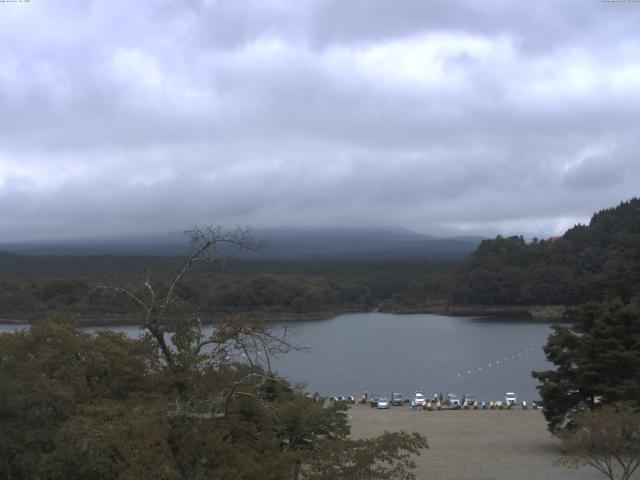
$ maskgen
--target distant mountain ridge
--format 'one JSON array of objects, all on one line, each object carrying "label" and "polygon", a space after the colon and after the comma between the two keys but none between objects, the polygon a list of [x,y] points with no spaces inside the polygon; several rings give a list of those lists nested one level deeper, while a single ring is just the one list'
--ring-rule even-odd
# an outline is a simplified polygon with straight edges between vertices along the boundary
[{"label": "distant mountain ridge", "polygon": [[[255,239],[266,241],[266,247],[259,254],[240,252],[240,258],[286,259],[360,259],[364,260],[385,259],[433,259],[456,260],[467,257],[479,244],[484,238],[469,236],[439,238],[402,229],[380,228],[320,228],[314,229],[281,228],[279,229],[259,229],[254,232]],[[67,241],[49,241],[0,244],[0,250],[15,253],[34,255],[101,255],[108,254],[131,255],[151,255],[166,256],[183,255],[189,251],[189,245],[185,234],[171,232],[155,235],[148,235],[106,239]]]}]

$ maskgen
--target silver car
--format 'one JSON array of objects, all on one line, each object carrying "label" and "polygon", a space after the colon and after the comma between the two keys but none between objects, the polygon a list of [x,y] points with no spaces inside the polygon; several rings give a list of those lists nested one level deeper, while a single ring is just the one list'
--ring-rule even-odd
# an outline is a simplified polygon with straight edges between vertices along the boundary
[{"label": "silver car", "polygon": [[458,395],[456,395],[452,393],[447,393],[447,394],[444,401],[444,406],[448,408],[457,409],[461,408],[461,403],[457,396]]},{"label": "silver car", "polygon": [[390,403],[389,399],[385,397],[380,397],[382,398],[378,398],[377,403],[377,408],[380,409],[389,409],[390,407]]}]

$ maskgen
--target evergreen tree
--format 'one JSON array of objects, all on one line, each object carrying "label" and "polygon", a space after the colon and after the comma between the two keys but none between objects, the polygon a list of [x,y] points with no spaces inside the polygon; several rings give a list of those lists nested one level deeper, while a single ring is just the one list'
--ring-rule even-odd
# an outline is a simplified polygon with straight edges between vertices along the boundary
[{"label": "evergreen tree", "polygon": [[557,366],[556,370],[532,373],[541,383],[539,390],[543,400],[545,416],[552,431],[572,425],[575,415],[586,409],[592,409],[599,404],[626,402],[640,407],[640,298],[636,297],[626,304],[620,298],[610,298],[601,303],[588,303],[581,308],[576,323],[571,326],[556,326],[544,349],[548,360]]}]

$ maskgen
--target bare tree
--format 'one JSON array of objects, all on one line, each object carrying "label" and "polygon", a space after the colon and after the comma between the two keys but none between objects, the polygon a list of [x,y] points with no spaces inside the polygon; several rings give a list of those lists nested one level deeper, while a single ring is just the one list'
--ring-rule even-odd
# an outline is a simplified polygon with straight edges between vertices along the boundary
[{"label": "bare tree", "polygon": [[276,334],[264,324],[252,322],[244,315],[229,316],[215,323],[212,334],[208,337],[203,335],[199,316],[195,314],[188,318],[180,318],[176,311],[181,302],[179,286],[196,264],[206,262],[224,263],[235,251],[259,251],[265,244],[255,240],[250,229],[240,228],[229,231],[220,226],[195,226],[185,232],[191,239],[191,252],[165,288],[160,288],[152,281],[148,268],[145,278],[139,285],[123,286],[100,285],[93,291],[104,290],[128,297],[141,309],[141,328],[145,330],[158,347],[167,366],[173,369],[196,364],[196,360],[205,352],[209,363],[222,363],[231,360],[237,352],[251,367],[255,364],[265,364],[267,371],[271,372],[271,357],[300,348],[289,341],[286,327]]},{"label": "bare tree", "polygon": [[[159,286],[151,279],[149,268],[143,281],[136,285],[120,286],[100,285],[93,291],[107,291],[127,297],[139,307],[141,314],[141,328],[158,348],[167,368],[177,374],[175,384],[182,393],[176,400],[175,407],[169,416],[186,416],[194,418],[224,418],[228,416],[231,402],[234,397],[249,396],[259,399],[260,393],[267,382],[282,382],[271,370],[271,358],[295,350],[305,349],[291,342],[285,326],[276,330],[265,324],[251,321],[245,314],[229,315],[214,321],[211,334],[205,335],[202,329],[202,323],[197,313],[186,315],[181,309],[180,285],[196,264],[204,262],[224,263],[235,251],[258,251],[265,245],[255,240],[250,230],[241,228],[229,232],[220,226],[195,226],[186,232],[191,240],[191,252],[169,282]],[[189,371],[202,373],[211,368],[221,369],[235,364],[245,365],[236,372],[246,372],[238,378],[210,393],[205,399],[187,395],[181,374]]]},{"label": "bare tree", "polygon": [[577,420],[575,429],[569,432],[565,432],[559,435],[562,441],[563,458],[561,462],[570,466],[586,464],[594,468],[611,480],[629,480],[640,465],[640,412],[627,409],[622,406],[610,405],[593,411],[589,410],[580,415]]}]

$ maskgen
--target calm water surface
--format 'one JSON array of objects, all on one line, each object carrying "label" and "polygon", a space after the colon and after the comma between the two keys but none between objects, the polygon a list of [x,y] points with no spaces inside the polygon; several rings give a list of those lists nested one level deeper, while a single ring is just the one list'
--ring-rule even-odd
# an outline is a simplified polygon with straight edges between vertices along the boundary
[{"label": "calm water surface", "polygon": [[[472,393],[479,399],[501,399],[507,391],[517,392],[518,398],[529,401],[539,397],[530,371],[550,368],[544,357],[542,349],[550,332],[550,324],[525,319],[452,317],[433,315],[398,315],[378,313],[362,313],[339,316],[329,320],[288,324],[287,328],[296,343],[309,345],[311,349],[309,353],[292,353],[273,362],[276,370],[294,382],[306,381],[308,392],[317,391],[324,395],[358,395],[365,390],[380,395],[397,391],[409,395],[419,389],[429,396],[436,392]],[[135,338],[140,332],[136,326],[113,327]],[[21,327],[0,324],[0,332],[14,330]]]}]

